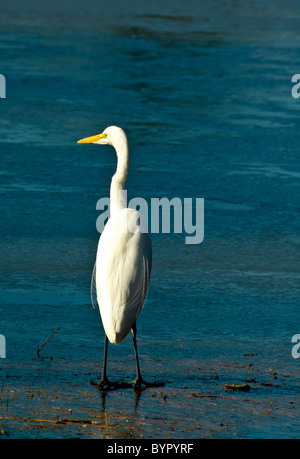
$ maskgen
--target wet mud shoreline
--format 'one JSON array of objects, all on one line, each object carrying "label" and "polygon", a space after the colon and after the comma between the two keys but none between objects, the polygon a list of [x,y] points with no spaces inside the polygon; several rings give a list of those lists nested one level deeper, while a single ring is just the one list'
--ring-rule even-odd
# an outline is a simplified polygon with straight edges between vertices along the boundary
[{"label": "wet mud shoreline", "polygon": [[[295,438],[299,420],[298,415],[300,406],[298,381],[299,375],[297,368],[287,372],[285,368],[275,368],[276,360],[270,366],[264,367],[259,360],[259,355],[255,355],[243,356],[240,361],[196,361],[172,362],[173,374],[170,370],[164,388],[148,388],[138,392],[131,389],[121,389],[109,392],[102,392],[90,385],[91,371],[90,365],[43,359],[36,359],[23,367],[8,362],[1,366],[0,419],[1,438],[98,438],[119,439],[164,438],[168,439],[227,438]],[[164,377],[163,365],[158,365],[156,376]],[[116,360],[113,370],[118,371]]]}]

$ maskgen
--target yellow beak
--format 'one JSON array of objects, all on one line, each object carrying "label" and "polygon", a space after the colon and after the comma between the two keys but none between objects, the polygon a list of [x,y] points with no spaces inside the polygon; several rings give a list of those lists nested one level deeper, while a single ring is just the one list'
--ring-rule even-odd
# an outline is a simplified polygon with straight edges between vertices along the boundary
[{"label": "yellow beak", "polygon": [[82,139],[76,142],[79,143],[95,143],[102,138],[106,138],[107,137],[107,133],[103,133]]}]

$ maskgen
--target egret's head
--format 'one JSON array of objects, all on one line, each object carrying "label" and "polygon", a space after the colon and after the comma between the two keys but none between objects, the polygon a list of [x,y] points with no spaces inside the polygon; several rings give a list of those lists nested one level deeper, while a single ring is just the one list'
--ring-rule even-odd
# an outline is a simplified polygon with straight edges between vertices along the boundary
[{"label": "egret's head", "polygon": [[121,141],[122,141],[126,140],[126,136],[124,131],[120,128],[115,126],[110,126],[105,129],[101,134],[99,134],[79,140],[77,143],[85,143],[106,144],[110,145],[115,146]]}]

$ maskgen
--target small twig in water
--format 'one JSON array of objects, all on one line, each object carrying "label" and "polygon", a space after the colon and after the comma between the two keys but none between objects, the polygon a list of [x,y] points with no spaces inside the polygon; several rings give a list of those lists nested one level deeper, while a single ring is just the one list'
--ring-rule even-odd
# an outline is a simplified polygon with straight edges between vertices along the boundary
[{"label": "small twig in water", "polygon": [[37,350],[37,355],[39,356],[40,350],[41,350],[51,337],[53,334],[58,333],[58,332],[60,328],[59,326],[58,328],[53,331],[44,342]]}]

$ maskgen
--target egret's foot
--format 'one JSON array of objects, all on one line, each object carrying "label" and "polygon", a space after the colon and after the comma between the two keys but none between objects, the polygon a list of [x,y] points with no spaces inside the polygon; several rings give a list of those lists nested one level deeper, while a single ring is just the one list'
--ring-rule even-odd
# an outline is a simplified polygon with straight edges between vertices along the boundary
[{"label": "egret's foot", "polygon": [[145,381],[142,377],[137,377],[135,380],[129,383],[128,384],[136,390],[138,391],[144,389],[144,388],[155,387],[161,387],[165,385],[165,383],[160,381],[156,381],[150,382]]},{"label": "egret's foot", "polygon": [[134,390],[139,391],[151,387],[161,387],[165,385],[165,383],[160,381],[146,382],[142,377],[138,377],[133,381],[129,382],[123,380],[119,382],[117,381],[111,381],[106,378],[102,378],[100,382],[90,381],[91,385],[98,387],[102,391],[106,391],[115,390],[123,388],[134,388]]},{"label": "egret's foot", "polygon": [[102,378],[100,382],[90,381],[91,385],[98,387],[100,390],[104,391],[115,390],[119,388],[121,384],[116,381],[111,381],[107,378]]}]

